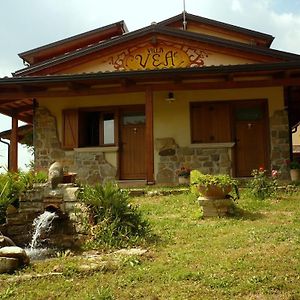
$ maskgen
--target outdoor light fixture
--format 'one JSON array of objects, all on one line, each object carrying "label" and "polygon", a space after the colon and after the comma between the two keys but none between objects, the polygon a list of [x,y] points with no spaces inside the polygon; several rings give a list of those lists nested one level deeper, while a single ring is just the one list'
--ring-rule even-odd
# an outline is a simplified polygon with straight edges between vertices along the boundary
[{"label": "outdoor light fixture", "polygon": [[170,103],[173,103],[175,100],[174,93],[173,92],[169,92],[168,95],[165,100]]}]

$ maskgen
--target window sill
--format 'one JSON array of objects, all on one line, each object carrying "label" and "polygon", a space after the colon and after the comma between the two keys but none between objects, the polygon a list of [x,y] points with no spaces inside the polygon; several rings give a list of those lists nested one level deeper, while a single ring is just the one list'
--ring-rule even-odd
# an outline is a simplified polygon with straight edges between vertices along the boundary
[{"label": "window sill", "polygon": [[119,148],[118,146],[110,146],[106,147],[88,147],[78,148],[74,148],[74,151],[77,152],[99,152],[104,153],[113,152],[117,152]]},{"label": "window sill", "polygon": [[194,148],[230,148],[234,147],[235,143],[233,142],[228,142],[226,143],[203,143],[191,144],[191,147]]}]

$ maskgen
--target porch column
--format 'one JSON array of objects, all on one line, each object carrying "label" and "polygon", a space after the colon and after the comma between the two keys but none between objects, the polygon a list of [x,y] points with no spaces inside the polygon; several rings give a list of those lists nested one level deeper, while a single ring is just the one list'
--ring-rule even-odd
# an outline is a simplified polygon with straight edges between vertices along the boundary
[{"label": "porch column", "polygon": [[146,176],[147,184],[153,184],[154,182],[154,149],[153,128],[153,92],[151,88],[147,88],[146,91],[146,102],[145,106],[146,122]]},{"label": "porch column", "polygon": [[9,166],[9,171],[13,172],[17,172],[18,170],[18,120],[15,116],[13,117],[12,118],[12,127],[10,141],[10,150],[9,161],[10,159]]}]

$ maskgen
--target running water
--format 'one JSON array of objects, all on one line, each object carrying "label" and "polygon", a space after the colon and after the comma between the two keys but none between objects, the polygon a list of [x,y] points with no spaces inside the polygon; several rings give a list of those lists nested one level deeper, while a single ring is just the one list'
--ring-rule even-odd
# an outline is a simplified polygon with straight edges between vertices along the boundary
[{"label": "running water", "polygon": [[31,257],[34,258],[38,258],[42,257],[48,253],[49,252],[47,248],[38,248],[40,240],[41,234],[45,232],[49,232],[51,229],[53,220],[58,217],[56,213],[54,212],[45,211],[45,212],[34,219],[33,223],[34,231],[31,242],[30,241],[29,248],[26,249],[27,254]]}]

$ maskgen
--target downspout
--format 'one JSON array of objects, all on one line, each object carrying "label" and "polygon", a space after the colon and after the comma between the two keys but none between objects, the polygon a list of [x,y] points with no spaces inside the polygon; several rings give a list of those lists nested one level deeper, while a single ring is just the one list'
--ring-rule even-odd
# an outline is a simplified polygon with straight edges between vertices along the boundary
[{"label": "downspout", "polygon": [[7,145],[8,149],[8,154],[7,157],[8,155],[8,160],[7,169],[10,170],[10,143],[5,141],[1,138],[0,137],[0,142],[6,145]]}]

